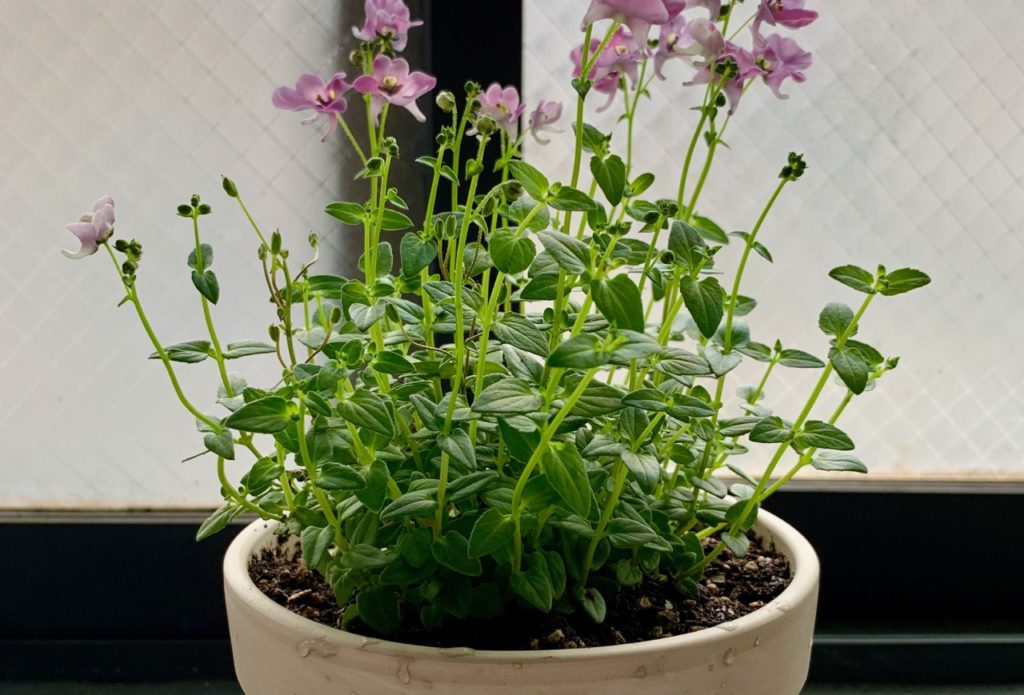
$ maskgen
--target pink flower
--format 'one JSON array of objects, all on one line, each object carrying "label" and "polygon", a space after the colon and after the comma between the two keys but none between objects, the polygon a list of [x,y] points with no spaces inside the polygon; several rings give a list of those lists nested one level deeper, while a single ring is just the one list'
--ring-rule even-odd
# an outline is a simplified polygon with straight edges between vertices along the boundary
[{"label": "pink flower", "polygon": [[403,59],[392,59],[384,55],[379,55],[374,61],[371,75],[361,76],[353,83],[353,87],[360,92],[371,95],[371,112],[374,118],[378,117],[385,103],[406,108],[419,122],[427,120],[414,101],[435,87],[437,79],[422,72],[410,72],[408,63]]},{"label": "pink flower", "polygon": [[652,25],[659,25],[669,21],[684,10],[688,0],[591,0],[591,4],[582,22],[582,28],[601,20],[612,19],[628,26],[633,34],[646,40]]},{"label": "pink flower", "polygon": [[722,92],[729,101],[729,114],[733,114],[737,108],[748,80],[753,77],[764,75],[764,71],[758,64],[754,54],[739,46],[730,42],[726,42],[724,51],[715,63],[710,63],[701,68],[694,77],[687,85],[698,85],[712,83],[716,84],[723,78],[718,69],[730,70],[733,74],[722,84]]},{"label": "pink flower", "polygon": [[489,116],[513,138],[517,135],[519,120],[526,107],[521,101],[517,90],[513,85],[503,88],[497,83],[493,83],[477,97],[480,103],[479,114]]},{"label": "pink flower", "polygon": [[[646,56],[630,33],[620,27],[594,63],[588,76],[597,91],[609,95],[609,100],[599,111],[607,109],[618,90],[620,80],[625,74],[635,84],[638,78],[638,64]],[[581,63],[583,46],[579,45],[571,53],[571,59],[574,65],[573,77],[579,77],[582,69]],[[599,46],[601,41],[592,39],[588,56],[592,56]]]},{"label": "pink flower", "polygon": [[91,214],[86,214],[82,216],[79,222],[68,224],[66,228],[79,239],[81,246],[80,250],[76,252],[62,250],[63,255],[72,259],[79,259],[94,254],[98,249],[99,244],[105,242],[112,235],[115,221],[114,202],[110,196],[104,196],[95,203]]},{"label": "pink flower", "polygon": [[408,38],[408,29],[423,25],[422,20],[411,20],[410,10],[402,0],[365,0],[365,20],[363,28],[353,27],[353,32],[356,37],[365,42],[371,42],[379,38],[383,38],[389,40],[393,49],[400,52],[406,47]]},{"label": "pink flower", "polygon": [[780,25],[793,29],[801,28],[813,22],[819,15],[816,11],[804,9],[806,0],[762,0],[755,18],[754,27],[755,33],[759,33],[762,22],[775,26]]},{"label": "pink flower", "polygon": [[542,100],[538,104],[536,108],[531,114],[529,120],[529,130],[531,134],[538,143],[547,144],[551,140],[545,140],[539,137],[539,133],[547,131],[554,132],[561,132],[551,127],[561,118],[563,110],[563,105],[559,102]]},{"label": "pink flower", "polygon": [[781,93],[780,87],[787,78],[792,78],[795,82],[802,83],[806,78],[803,72],[812,65],[812,55],[800,47],[794,40],[774,33],[764,39],[755,35],[754,55],[757,65],[763,72],[765,82],[779,99],[785,99],[789,97]]},{"label": "pink flower", "polygon": [[715,23],[708,19],[699,18],[688,21],[681,15],[661,26],[658,48],[654,56],[655,73],[663,79],[662,66],[671,58],[682,57],[697,68],[715,61],[725,48],[725,41]]},{"label": "pink flower", "polygon": [[722,0],[682,0],[684,6],[683,9],[686,10],[698,7],[703,7],[707,9],[709,13],[709,17],[711,21],[717,21],[721,14],[721,8]]},{"label": "pink flower", "polygon": [[324,139],[330,136],[336,126],[337,116],[345,112],[347,107],[347,102],[343,95],[352,87],[344,81],[345,73],[335,73],[327,84],[319,75],[303,74],[298,78],[295,88],[281,87],[273,91],[272,102],[276,108],[295,111],[312,110],[317,114],[303,122],[308,125],[321,117],[327,117],[328,129]]}]

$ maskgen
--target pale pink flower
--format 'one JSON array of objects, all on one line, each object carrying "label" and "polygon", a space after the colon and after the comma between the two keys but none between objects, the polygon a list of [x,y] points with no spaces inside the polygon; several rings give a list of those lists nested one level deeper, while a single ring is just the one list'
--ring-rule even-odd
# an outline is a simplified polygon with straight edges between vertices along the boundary
[{"label": "pale pink flower", "polygon": [[677,16],[686,6],[686,0],[593,0],[582,21],[582,28],[601,20],[610,19],[617,21],[629,27],[633,35],[645,41],[652,25],[660,25]]},{"label": "pale pink flower", "polygon": [[531,114],[529,120],[529,131],[536,141],[542,144],[546,144],[551,141],[543,139],[538,135],[543,132],[562,132],[552,127],[552,126],[560,120],[563,112],[563,105],[559,102],[542,100],[538,104],[536,108]]},{"label": "pale pink flower", "polygon": [[682,58],[695,67],[701,67],[715,61],[725,48],[725,41],[715,23],[709,19],[697,18],[688,21],[681,15],[661,26],[658,48],[654,55],[654,72],[663,79],[662,68],[667,61],[673,58]]},{"label": "pale pink flower", "polygon": [[95,202],[92,213],[83,215],[79,222],[68,224],[67,229],[78,238],[81,246],[79,251],[75,252],[62,249],[62,254],[71,259],[80,259],[96,253],[100,244],[105,242],[112,235],[115,222],[114,201],[110,196],[104,196]]},{"label": "pale pink flower", "polygon": [[410,10],[402,0],[365,0],[365,19],[363,28],[353,27],[353,32],[356,37],[365,42],[370,42],[380,38],[390,39],[391,47],[397,51],[402,51],[406,47],[409,29],[423,24],[422,20],[411,20]]},{"label": "pale pink flower", "polygon": [[426,118],[416,103],[416,99],[433,89],[436,85],[436,78],[421,72],[410,72],[409,63],[403,59],[392,59],[384,55],[380,55],[374,60],[372,74],[359,77],[352,85],[357,91],[371,95],[371,114],[377,119],[385,103],[406,108],[418,121],[423,122]]},{"label": "pale pink flower", "polygon": [[486,90],[477,96],[480,105],[479,114],[491,117],[513,140],[517,135],[520,118],[527,107],[522,103],[517,89],[513,86],[503,87],[497,83],[492,83]]}]

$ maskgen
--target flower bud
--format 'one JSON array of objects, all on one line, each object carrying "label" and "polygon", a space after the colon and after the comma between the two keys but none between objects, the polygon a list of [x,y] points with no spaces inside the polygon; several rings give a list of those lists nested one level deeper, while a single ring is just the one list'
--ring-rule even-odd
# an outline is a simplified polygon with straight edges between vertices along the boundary
[{"label": "flower bud", "polygon": [[271,237],[271,241],[270,250],[273,255],[277,255],[281,253],[282,245],[282,239],[281,235],[279,231],[274,231]]},{"label": "flower bud", "polygon": [[476,122],[476,129],[483,137],[488,137],[495,133],[499,127],[496,121],[490,116],[485,115],[479,117]]},{"label": "flower bud", "polygon": [[363,57],[362,51],[358,50],[354,50],[350,53],[349,60],[354,66],[358,68],[362,68],[364,62]]},{"label": "flower bud", "polygon": [[339,324],[342,320],[343,314],[342,310],[340,306],[335,305],[332,309],[330,314],[329,319],[331,325],[335,325]]},{"label": "flower bud", "polygon": [[123,263],[121,267],[122,271],[124,275],[133,275],[137,269],[137,265],[133,262],[129,260]]},{"label": "flower bud", "polygon": [[437,95],[435,102],[440,109],[445,113],[453,113],[457,107],[457,102],[453,93],[448,90],[444,90]]},{"label": "flower bud", "polygon": [[200,204],[197,209],[200,215],[207,215],[211,213],[212,209],[210,205],[206,204]]},{"label": "flower bud", "polygon": [[271,324],[268,328],[268,333],[270,338],[273,342],[277,343],[280,337],[280,327],[276,324]]},{"label": "flower bud", "polygon": [[190,199],[191,206],[194,208],[198,206],[200,202],[200,198],[198,194],[193,194]]},{"label": "flower bud", "polygon": [[123,239],[119,239],[115,241],[114,246],[115,250],[123,253],[127,251],[129,247],[129,245],[127,241]]},{"label": "flower bud", "polygon": [[317,249],[319,245],[319,241],[317,233],[310,233],[308,237],[308,242],[309,246],[313,249]]},{"label": "flower bud", "polygon": [[472,99],[474,97],[482,91],[481,85],[477,82],[470,80],[465,83],[465,92],[468,98]]},{"label": "flower bud", "polygon": [[192,217],[193,209],[190,205],[184,204],[177,206],[177,215],[184,217]]},{"label": "flower bud", "polygon": [[523,196],[524,190],[521,184],[518,181],[512,180],[505,184],[504,189],[504,194],[507,201],[512,202],[518,200]]},{"label": "flower bud", "polygon": [[368,159],[366,163],[366,171],[373,173],[378,172],[382,169],[383,165],[383,160],[379,157],[373,157]]},{"label": "flower bud", "polygon": [[467,160],[465,168],[467,178],[471,178],[476,177],[483,173],[483,164],[475,160]]},{"label": "flower bud", "polygon": [[234,182],[230,179],[226,177],[222,177],[222,185],[225,192],[229,197],[234,198],[238,198],[238,191],[236,186]]}]

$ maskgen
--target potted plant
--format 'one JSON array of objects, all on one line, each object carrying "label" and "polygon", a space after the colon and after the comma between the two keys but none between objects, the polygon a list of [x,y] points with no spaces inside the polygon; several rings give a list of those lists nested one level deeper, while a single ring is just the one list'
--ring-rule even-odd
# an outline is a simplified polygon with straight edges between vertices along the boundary
[{"label": "potted plant", "polygon": [[[194,235],[187,261],[209,335],[165,346],[148,320],[139,291],[140,243],[114,236],[114,202],[106,197],[70,229],[83,243],[75,258],[105,250],[177,396],[196,421],[205,450],[216,462],[224,503],[197,532],[204,539],[246,512],[261,517],[236,538],[225,560],[225,588],[237,674],[248,695],[288,693],[621,693],[798,693],[807,674],[818,580],[815,553],[795,530],[760,507],[803,468],[865,472],[838,420],[853,399],[898,364],[855,336],[871,303],[929,283],[920,270],[841,266],[829,274],[857,294],[857,309],[831,302],[820,313],[825,360],[773,340],[757,342],[744,320],[757,303],[741,292],[743,276],[759,258],[771,260],[762,232],[775,200],[805,173],[804,157],[791,153],[765,194],[764,210],[747,231],[726,234],[699,205],[703,187],[741,95],[765,82],[777,95],[786,78],[802,82],[811,57],[777,29],[799,29],[818,17],[799,0],[764,0],[743,17],[743,6],[710,0],[593,0],[583,19],[583,41],[574,53],[573,168],[555,181],[522,159],[523,140],[554,129],[563,107],[542,101],[519,127],[526,108],[514,87],[467,85],[464,100],[442,91],[435,101],[451,120],[439,130],[436,155],[419,159],[432,181],[423,216],[414,220],[388,176],[401,151],[388,126],[396,106],[423,121],[417,102],[436,82],[398,57],[415,22],[401,0],[368,0],[355,81],[306,75],[272,96],[279,109],[310,110],[358,154],[370,199],[333,203],[325,211],[364,239],[359,278],[314,274],[317,236],[309,237],[312,260],[296,260],[277,231],[267,235],[250,215],[234,182],[222,183],[252,227],[270,298],[269,340],[222,344],[212,318],[220,290],[200,224],[212,209],[196,195],[177,208]],[[702,97],[677,182],[658,182],[631,155],[647,87],[671,59],[689,62]],[[784,367],[821,372],[801,412],[783,417],[765,402],[765,386]],[[214,361],[219,377],[216,415],[194,404],[177,381],[177,364]],[[625,143],[587,123],[587,100],[596,92],[624,99]],[[279,381],[255,387],[229,368],[234,359],[269,354],[281,364]],[[366,103],[365,142],[345,119],[349,99]],[[755,474],[741,458],[754,443],[771,446],[766,466]],[[730,280],[720,280],[717,254],[728,245],[740,247]],[[838,387],[845,393],[831,414],[815,408],[822,391]],[[742,361],[762,366],[750,385],[729,385]],[[226,463],[246,460],[247,473],[232,482]],[[381,238],[385,231],[406,231],[397,247]],[[497,184],[481,185],[486,172],[495,172]]]}]

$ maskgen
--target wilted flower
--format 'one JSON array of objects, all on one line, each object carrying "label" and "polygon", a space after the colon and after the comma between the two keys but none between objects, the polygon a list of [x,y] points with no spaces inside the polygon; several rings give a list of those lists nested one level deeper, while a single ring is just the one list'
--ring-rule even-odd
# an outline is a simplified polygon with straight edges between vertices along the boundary
[{"label": "wilted flower", "polygon": [[410,10],[402,0],[365,0],[365,19],[363,28],[353,27],[353,32],[356,37],[365,42],[370,42],[382,37],[389,40],[392,48],[397,51],[402,51],[406,47],[408,38],[408,29],[423,25],[423,20],[411,20]]},{"label": "wilted flower", "polygon": [[654,56],[655,73],[664,79],[662,69],[665,62],[672,58],[681,57],[687,59],[693,66],[700,67],[713,61],[725,50],[725,41],[715,23],[709,19],[698,18],[688,21],[682,16],[678,16],[670,22],[662,25],[660,35],[658,48]]},{"label": "wilted flower", "polygon": [[337,116],[345,112],[347,107],[347,102],[343,95],[352,87],[345,80],[345,73],[335,73],[327,83],[318,75],[304,74],[298,78],[295,88],[281,87],[273,91],[272,102],[277,108],[295,111],[314,110],[317,114],[303,123],[308,124],[322,117],[327,117],[328,129],[324,139],[332,133],[336,125]]},{"label": "wilted flower", "polygon": [[[597,91],[609,95],[609,102],[598,110],[605,110],[618,90],[620,80],[624,74],[635,84],[638,78],[638,64],[646,55],[629,32],[620,27],[613,36],[595,62],[588,75]],[[571,59],[574,65],[573,77],[579,77],[582,69],[581,64],[583,46],[579,45],[571,53]],[[601,43],[595,39],[591,41],[588,56],[592,56]]]},{"label": "wilted flower", "polygon": [[797,29],[806,26],[814,21],[820,15],[815,11],[805,9],[805,0],[762,0],[754,21],[755,34],[759,32],[760,24],[765,23],[773,26],[780,25],[793,29]]},{"label": "wilted flower", "polygon": [[539,137],[539,133],[547,131],[556,132],[560,132],[552,127],[562,117],[563,105],[559,102],[542,100],[538,104],[536,108],[531,114],[529,120],[529,131],[536,141],[542,144],[547,144],[551,140],[545,140]]},{"label": "wilted flower", "polygon": [[492,117],[497,124],[507,132],[510,137],[515,138],[518,130],[519,120],[526,107],[521,101],[518,91],[513,85],[503,88],[498,83],[494,83],[476,97],[480,102],[479,114]]},{"label": "wilted flower", "polygon": [[371,112],[374,118],[378,117],[385,103],[406,108],[420,122],[427,120],[414,101],[435,87],[437,79],[422,72],[410,72],[408,63],[403,59],[392,59],[384,55],[380,55],[374,60],[372,74],[361,76],[352,85],[357,91],[371,95]]},{"label": "wilted flower", "polygon": [[785,79],[791,78],[796,82],[804,82],[806,78],[803,72],[812,65],[812,55],[800,47],[793,39],[774,34],[765,38],[755,36],[754,55],[757,66],[762,70],[765,82],[779,99],[785,99],[789,97],[781,93],[780,88]]},{"label": "wilted flower", "polygon": [[93,213],[83,215],[79,222],[68,224],[66,228],[79,239],[81,246],[80,250],[76,252],[62,250],[63,255],[72,259],[79,259],[94,254],[98,249],[99,244],[105,242],[112,234],[115,222],[114,201],[110,196],[104,196],[94,203]]},{"label": "wilted flower", "polygon": [[612,19],[628,26],[633,35],[646,40],[651,26],[665,23],[679,14],[686,8],[687,0],[593,0],[582,22],[582,27],[604,19]]}]

